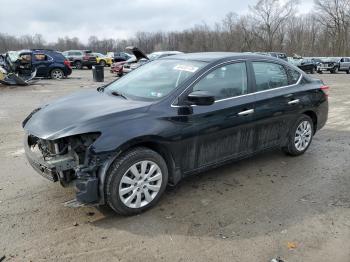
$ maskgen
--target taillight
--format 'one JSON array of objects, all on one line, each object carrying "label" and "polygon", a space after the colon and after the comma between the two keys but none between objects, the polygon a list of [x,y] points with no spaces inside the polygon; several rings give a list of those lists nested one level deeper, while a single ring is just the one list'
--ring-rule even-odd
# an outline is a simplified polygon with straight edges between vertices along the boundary
[{"label": "taillight", "polygon": [[69,61],[68,60],[64,60],[64,65],[65,65],[69,68],[71,68],[71,65]]},{"label": "taillight", "polygon": [[329,93],[330,87],[325,85],[323,87],[322,85],[320,89],[324,92],[324,93],[326,96],[327,98],[329,95]]}]

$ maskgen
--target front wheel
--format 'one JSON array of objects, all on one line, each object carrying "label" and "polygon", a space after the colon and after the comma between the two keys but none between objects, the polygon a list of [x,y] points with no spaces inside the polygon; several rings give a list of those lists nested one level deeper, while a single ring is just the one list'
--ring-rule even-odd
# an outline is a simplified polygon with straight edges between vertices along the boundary
[{"label": "front wheel", "polygon": [[80,70],[83,69],[83,65],[81,61],[76,61],[74,64],[77,70],[78,69]]},{"label": "front wheel", "polygon": [[147,148],[139,147],[127,152],[115,160],[110,169],[107,175],[105,188],[107,204],[116,212],[123,215],[130,215],[137,214],[146,210],[155,205],[164,191],[168,181],[168,168],[163,158],[156,152]]},{"label": "front wheel", "polygon": [[314,125],[312,120],[309,116],[305,115],[303,115],[298,118],[293,127],[289,136],[287,145],[283,149],[283,151],[289,155],[294,156],[298,156],[302,154],[307,150],[310,145],[311,144],[314,132]]}]

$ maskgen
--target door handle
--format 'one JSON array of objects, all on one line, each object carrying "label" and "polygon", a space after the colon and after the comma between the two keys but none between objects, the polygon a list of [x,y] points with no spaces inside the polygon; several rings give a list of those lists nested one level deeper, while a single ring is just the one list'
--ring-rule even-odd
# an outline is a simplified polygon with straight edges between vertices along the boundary
[{"label": "door handle", "polygon": [[238,113],[239,116],[246,116],[254,113],[254,109],[248,109],[250,110],[246,110]]},{"label": "door handle", "polygon": [[294,99],[296,100],[289,101],[288,104],[290,105],[294,105],[300,103],[300,100],[298,99]]}]

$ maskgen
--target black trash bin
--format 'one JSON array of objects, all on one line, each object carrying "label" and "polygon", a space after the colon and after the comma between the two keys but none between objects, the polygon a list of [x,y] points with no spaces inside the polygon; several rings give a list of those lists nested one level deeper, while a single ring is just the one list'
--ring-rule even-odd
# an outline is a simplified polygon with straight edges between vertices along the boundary
[{"label": "black trash bin", "polygon": [[96,65],[92,67],[93,77],[93,81],[96,82],[104,82],[104,66],[100,65]]}]

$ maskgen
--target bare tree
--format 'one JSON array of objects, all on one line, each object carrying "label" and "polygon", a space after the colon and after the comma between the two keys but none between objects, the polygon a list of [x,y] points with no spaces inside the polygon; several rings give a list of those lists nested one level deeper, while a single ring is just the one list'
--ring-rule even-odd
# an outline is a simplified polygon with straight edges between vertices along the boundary
[{"label": "bare tree", "polygon": [[47,43],[42,35],[26,35],[18,37],[0,33],[0,53],[10,50],[15,50],[33,48],[50,48],[62,51],[72,49],[90,49],[94,51],[105,53],[109,51],[124,51],[127,46],[135,45],[147,53],[163,50],[177,50],[187,52],[214,51],[234,51],[238,52],[251,51],[281,51],[292,55],[297,54],[303,56],[339,56],[350,55],[349,31],[350,23],[350,0],[315,0],[315,11],[299,16],[296,11],[297,1],[289,0],[259,0],[256,5],[250,8],[250,12],[245,15],[240,15],[230,12],[224,18],[213,25],[202,23],[182,31],[160,32],[137,32],[134,37],[126,39],[100,39],[94,35],[90,37],[87,44],[82,44],[78,38],[60,37],[55,43]]},{"label": "bare tree", "polygon": [[332,43],[332,51],[339,55],[349,55],[349,42],[348,44],[349,36],[350,14],[350,0],[315,0],[316,7],[319,18],[318,20],[320,24],[322,24],[324,28],[324,32],[329,36]]},{"label": "bare tree", "polygon": [[279,33],[281,34],[283,28],[289,19],[295,14],[298,1],[293,0],[289,0],[283,4],[280,3],[283,1],[277,0],[259,0],[257,4],[250,8],[252,14],[251,16],[252,22],[255,26],[254,34],[258,37],[262,44],[262,49],[265,51],[270,51],[275,50],[277,42],[278,37],[282,37]]}]

